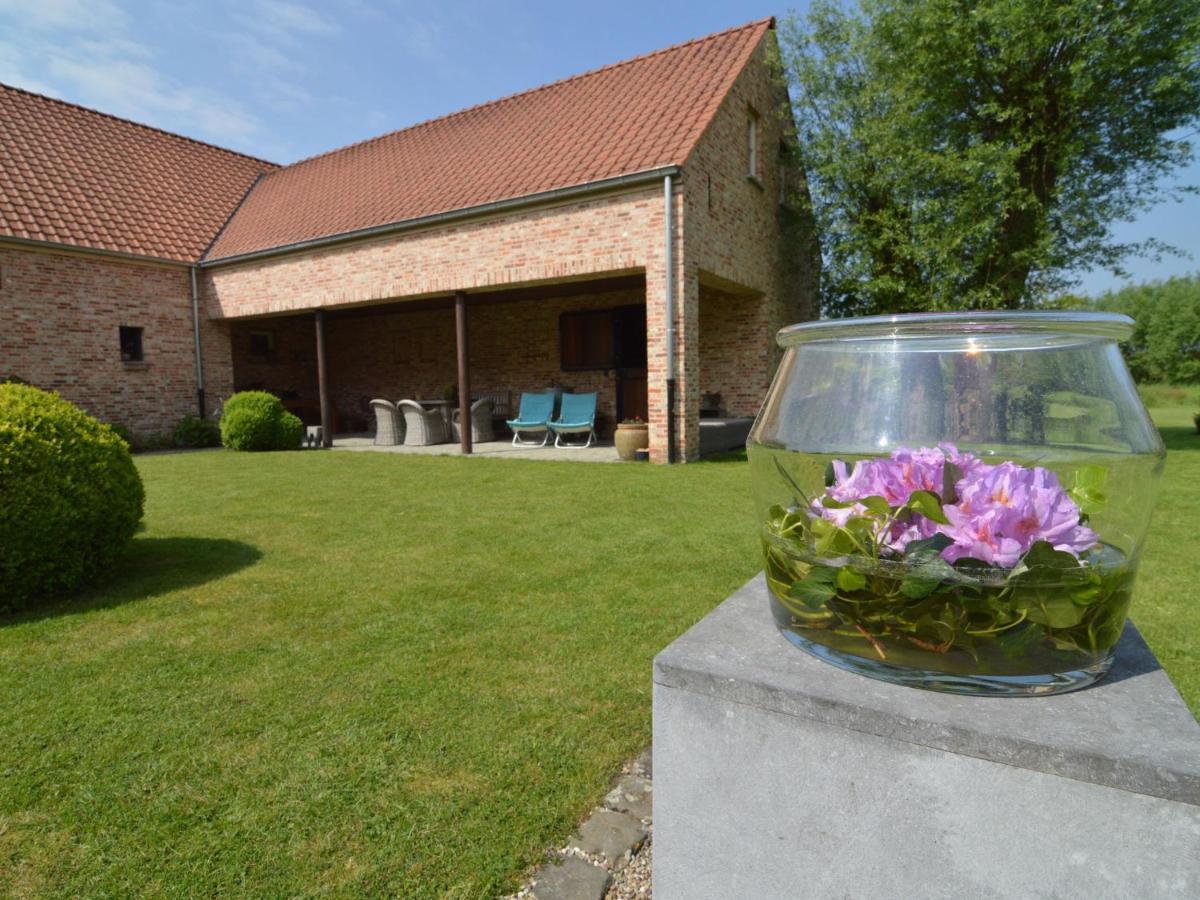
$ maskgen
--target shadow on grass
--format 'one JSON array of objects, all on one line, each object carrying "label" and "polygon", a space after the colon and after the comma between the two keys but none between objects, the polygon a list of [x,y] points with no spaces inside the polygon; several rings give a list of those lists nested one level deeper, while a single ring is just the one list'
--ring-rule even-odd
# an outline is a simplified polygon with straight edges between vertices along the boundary
[{"label": "shadow on grass", "polygon": [[155,538],[151,537],[136,537],[108,574],[94,584],[69,597],[53,599],[36,607],[0,617],[0,626],[51,618],[110,608],[213,581],[254,564],[263,556],[258,549],[246,543],[224,539],[184,537]]},{"label": "shadow on grass", "polygon": [[1164,444],[1169,451],[1200,451],[1200,437],[1195,428],[1191,428],[1176,426],[1159,427]]}]

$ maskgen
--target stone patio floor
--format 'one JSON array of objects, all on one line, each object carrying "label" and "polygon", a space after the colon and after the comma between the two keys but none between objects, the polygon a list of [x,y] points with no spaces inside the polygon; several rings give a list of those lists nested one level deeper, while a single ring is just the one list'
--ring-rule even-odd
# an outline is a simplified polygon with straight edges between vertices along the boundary
[{"label": "stone patio floor", "polygon": [[[611,442],[597,443],[586,449],[559,449],[554,447],[552,442],[545,447],[514,447],[509,439],[474,444],[473,456],[491,458],[571,461],[575,462],[614,463],[621,462]],[[462,455],[458,442],[425,446],[376,446],[371,436],[364,434],[334,436],[333,449],[366,452],[379,452],[406,455],[440,455],[457,456]]]}]

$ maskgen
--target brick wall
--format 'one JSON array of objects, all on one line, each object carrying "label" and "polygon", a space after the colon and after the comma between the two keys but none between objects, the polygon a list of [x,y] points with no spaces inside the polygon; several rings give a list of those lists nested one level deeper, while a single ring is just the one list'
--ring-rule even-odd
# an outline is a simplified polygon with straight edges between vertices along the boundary
[{"label": "brick wall", "polygon": [[[780,156],[781,143],[794,138],[786,92],[771,59],[777,51],[774,32],[769,32],[735,83],[685,165],[683,189],[683,278],[689,303],[697,305],[680,320],[685,336],[687,374],[702,392],[720,391],[728,415],[755,415],[781,355],[773,338],[780,327],[815,316],[819,254],[812,222],[796,199],[806,191],[800,171],[786,155]],[[750,177],[748,122],[754,115],[758,133],[758,162],[755,179]],[[781,192],[781,176],[788,184]]]},{"label": "brick wall", "polygon": [[773,334],[770,311],[764,295],[733,294],[701,286],[698,315],[699,342],[698,367],[699,386],[702,393],[719,393],[721,397],[721,414],[727,416],[755,416],[769,386],[770,352],[769,335]]},{"label": "brick wall", "polygon": [[[328,379],[340,430],[354,429],[356,421],[367,418],[369,399],[439,399],[457,379],[454,307],[404,310],[402,304],[353,317],[333,315],[326,318]],[[468,312],[472,391],[478,393],[511,392],[514,411],[521,391],[544,390],[553,383],[573,392],[598,391],[598,418],[603,431],[610,432],[616,417],[616,377],[613,371],[561,371],[559,317],[562,312],[606,308],[643,303],[644,291],[627,290],[565,297],[475,302]],[[239,389],[260,388],[281,394],[304,408],[304,415],[315,423],[319,417],[316,379],[315,328],[311,315],[232,322],[235,378]],[[266,331],[274,335],[275,355],[271,361],[254,361],[249,354],[249,332]]]},{"label": "brick wall", "polygon": [[[42,388],[54,390],[102,420],[123,425],[142,435],[168,431],[183,415],[197,412],[189,273],[187,268],[122,260],[91,254],[47,251],[0,245],[0,374],[14,374]],[[221,323],[204,322],[201,330],[209,394],[231,391],[232,379],[226,327]],[[126,364],[121,361],[118,328],[124,325],[144,328],[144,364]]]}]

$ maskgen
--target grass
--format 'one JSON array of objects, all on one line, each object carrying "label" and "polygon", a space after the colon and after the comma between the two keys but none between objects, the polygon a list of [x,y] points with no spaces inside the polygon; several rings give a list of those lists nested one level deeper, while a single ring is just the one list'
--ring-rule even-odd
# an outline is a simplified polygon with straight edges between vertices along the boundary
[{"label": "grass", "polygon": [[1169,452],[1152,524],[1138,576],[1130,614],[1195,715],[1200,717],[1200,437],[1191,418],[1200,407],[1189,404],[1151,407],[1150,411]]},{"label": "grass", "polygon": [[[139,458],[148,493],[147,529],[110,580],[82,598],[0,625],[0,893],[19,896],[300,895],[492,896],[515,888],[522,871],[567,833],[602,794],[613,773],[650,740],[650,662],[653,655],[758,569],[745,464],[735,461],[666,468],[329,453],[241,455],[217,452]],[[1132,615],[1195,712],[1200,712],[1200,614],[1196,574],[1200,551],[1200,436],[1192,435],[1191,405],[1153,410],[1171,451]]]},{"label": "grass", "polygon": [[296,895],[492,896],[516,888],[521,871],[569,833],[625,761],[650,742],[651,657],[758,569],[743,462],[674,468],[426,458],[344,453],[240,454],[213,452],[138,458],[148,495],[147,528],[115,576],[90,594],[35,616],[0,622],[0,894],[21,896]]}]

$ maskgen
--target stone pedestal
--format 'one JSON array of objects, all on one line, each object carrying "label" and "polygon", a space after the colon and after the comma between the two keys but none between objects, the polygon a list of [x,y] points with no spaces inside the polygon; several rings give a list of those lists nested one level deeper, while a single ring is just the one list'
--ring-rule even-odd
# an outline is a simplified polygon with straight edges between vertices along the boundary
[{"label": "stone pedestal", "polygon": [[1200,897],[1200,728],[1134,627],[1127,625],[1112,672],[1097,686],[1070,694],[1036,698],[969,698],[895,686],[839,670],[795,648],[777,631],[769,611],[765,584],[759,576],[656,657],[654,668],[655,900],[720,898],[877,897]]}]

